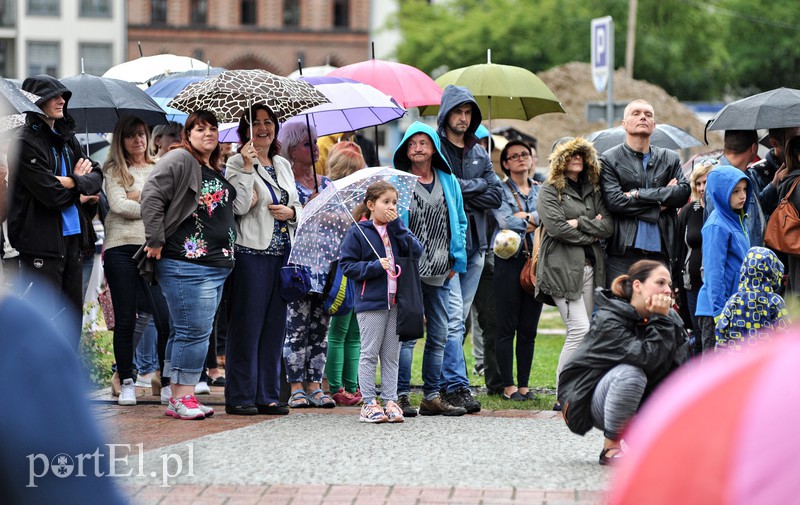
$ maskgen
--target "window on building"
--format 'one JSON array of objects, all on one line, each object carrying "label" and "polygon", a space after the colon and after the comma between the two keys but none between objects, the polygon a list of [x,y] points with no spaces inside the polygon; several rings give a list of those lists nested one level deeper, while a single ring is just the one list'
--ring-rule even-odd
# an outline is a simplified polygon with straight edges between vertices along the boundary
[{"label": "window on building", "polygon": [[334,14],[333,12],[334,26],[336,28],[349,28],[349,0],[335,0],[334,3]]},{"label": "window on building", "polygon": [[79,43],[79,66],[82,59],[82,68],[85,73],[94,75],[101,76],[112,66],[112,44],[94,43]]},{"label": "window on building", "polygon": [[256,0],[241,0],[240,4],[241,6],[241,25],[257,25]]},{"label": "window on building", "polygon": [[151,24],[167,24],[167,0],[151,0]]},{"label": "window on building", "polygon": [[35,42],[29,41],[27,45],[27,58],[28,64],[27,75],[31,76],[35,75],[44,74],[55,76],[59,76],[60,46],[58,42]]},{"label": "window on building", "polygon": [[5,27],[16,27],[16,0],[0,0],[0,26]]},{"label": "window on building", "polygon": [[60,16],[60,0],[27,0],[27,11],[28,15],[39,16]]},{"label": "window on building", "polygon": [[111,0],[80,0],[79,17],[104,18],[108,18],[112,17],[112,11]]},{"label": "window on building", "polygon": [[16,71],[13,64],[15,51],[14,52],[15,44],[15,39],[0,39],[0,74],[9,78],[13,78]]},{"label": "window on building", "polygon": [[207,0],[191,0],[191,25],[207,25]]},{"label": "window on building", "polygon": [[300,0],[284,0],[284,27],[296,27],[300,25]]}]

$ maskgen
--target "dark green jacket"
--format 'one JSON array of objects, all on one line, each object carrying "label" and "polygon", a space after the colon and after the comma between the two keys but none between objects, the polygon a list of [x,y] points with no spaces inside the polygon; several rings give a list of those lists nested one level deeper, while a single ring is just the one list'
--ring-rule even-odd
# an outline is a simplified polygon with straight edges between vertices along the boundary
[{"label": "dark green jacket", "polygon": [[[595,150],[589,142],[579,138],[561,145],[551,156],[550,174],[539,192],[537,208],[539,218],[544,227],[537,271],[537,296],[543,301],[547,301],[547,297],[557,297],[575,301],[581,296],[586,255],[585,247],[591,247],[595,261],[594,270],[595,287],[603,286],[605,278],[605,265],[599,240],[610,237],[614,229],[614,222],[604,203],[600,189],[600,167]],[[575,154],[581,154],[584,161],[584,170],[580,176],[581,188],[578,192],[568,184],[565,172],[568,160]],[[574,228],[566,222],[572,219],[578,219],[578,227]],[[601,215],[603,219],[597,220],[596,215]]]}]

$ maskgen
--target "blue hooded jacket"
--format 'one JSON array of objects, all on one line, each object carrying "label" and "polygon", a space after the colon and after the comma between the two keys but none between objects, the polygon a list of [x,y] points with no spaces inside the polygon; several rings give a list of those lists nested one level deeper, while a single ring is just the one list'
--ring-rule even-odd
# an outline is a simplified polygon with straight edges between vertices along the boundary
[{"label": "blue hooded jacket", "polygon": [[[449,256],[453,261],[452,269],[458,273],[466,272],[467,255],[466,250],[466,239],[467,221],[461,191],[458,180],[452,173],[450,166],[442,153],[440,140],[434,129],[422,122],[415,122],[407,130],[393,157],[393,162],[396,169],[410,172],[411,164],[407,152],[407,145],[410,138],[414,135],[420,133],[428,135],[432,140],[435,150],[431,161],[433,169],[441,182],[448,211],[450,230],[450,245]],[[408,210],[404,209],[400,216],[407,225],[409,221]]]},{"label": "blue hooded jacket", "polygon": [[733,210],[730,205],[730,197],[736,185],[743,180],[748,181],[745,210],[753,196],[753,191],[748,176],[737,168],[727,165],[722,165],[712,170],[707,177],[706,198],[713,200],[715,207],[702,228],[703,246],[702,252],[704,277],[697,301],[696,316],[716,317],[721,313],[729,297],[737,290],[741,265],[750,247],[747,222],[747,215]]},{"label": "blue hooded jacket", "polygon": [[[469,253],[479,250],[484,251],[489,248],[488,239],[486,235],[487,211],[499,208],[502,202],[503,194],[501,180],[494,171],[490,157],[486,150],[479,143],[475,133],[482,120],[481,112],[471,92],[465,87],[449,85],[444,90],[437,120],[439,135],[442,141],[442,153],[450,166],[460,185],[469,227],[467,235],[467,249]],[[445,128],[449,112],[463,104],[470,104],[472,108],[471,122],[464,136],[465,144],[463,148],[454,145],[447,139]]]}]

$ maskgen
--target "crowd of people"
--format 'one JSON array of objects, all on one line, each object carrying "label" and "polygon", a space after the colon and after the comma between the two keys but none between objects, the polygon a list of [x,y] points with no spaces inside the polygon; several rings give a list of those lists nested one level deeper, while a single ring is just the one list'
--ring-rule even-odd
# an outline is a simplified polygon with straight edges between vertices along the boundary
[{"label": "crowd of people", "polygon": [[[158,365],[152,379],[169,416],[185,420],[211,418],[215,410],[197,400],[210,383],[225,385],[225,412],[231,415],[286,415],[293,409],[362,404],[359,419],[368,423],[398,423],[417,415],[461,416],[482,410],[472,391],[463,349],[465,338],[472,332],[489,392],[511,402],[535,399],[530,382],[539,318],[545,304],[557,307],[567,332],[554,377],[559,409],[573,432],[602,429],[606,440],[599,462],[606,465],[622,457],[621,432],[651,390],[692,355],[704,357],[743,350],[787,326],[787,311],[780,294],[800,292],[799,256],[764,248],[764,233],[769,217],[800,175],[800,138],[793,129],[769,130],[770,151],[762,161],[756,157],[758,138],[755,131],[726,131],[724,155],[696,158],[687,179],[677,152],[651,145],[656,113],[646,100],[630,101],[624,113],[625,142],[601,154],[583,138],[563,138],[553,149],[545,182],[535,180],[536,146],[514,139],[502,146],[498,171],[477,135],[483,115],[468,88],[447,86],[435,127],[422,122],[410,124],[392,158],[392,167],[418,176],[407,208],[398,208],[398,190],[385,180],[371,185],[353,215],[353,224],[341,244],[338,264],[308,269],[309,289],[296,299],[286,300],[281,280],[305,206],[334,181],[369,166],[359,145],[340,136],[322,140],[305,122],[282,122],[269,106],[258,102],[240,115],[235,153],[222,149],[216,115],[203,109],[190,113],[185,123],[152,130],[135,115],[118,120],[103,167],[82,152],[68,110],[71,92],[51,76],[26,78],[22,88],[37,95],[42,114],[28,113],[8,162],[7,236],[20,269],[13,283],[26,287],[28,297],[59,295],[58,312],[73,349],[79,345],[83,254],[96,241],[91,223],[101,191],[106,203],[103,266],[116,317],[113,342],[119,405],[136,405],[137,346],[154,347]],[[422,347],[422,400],[417,409],[411,402],[411,367],[416,340],[397,338],[398,299],[405,295],[397,258],[417,257],[426,338]],[[332,314],[324,303],[338,272],[356,293],[353,309]],[[157,338],[142,340],[141,319],[154,321]],[[536,258],[534,287],[529,289],[530,260]],[[791,204],[800,208],[800,193],[791,193]],[[225,362],[225,378],[219,377],[218,357]]]}]

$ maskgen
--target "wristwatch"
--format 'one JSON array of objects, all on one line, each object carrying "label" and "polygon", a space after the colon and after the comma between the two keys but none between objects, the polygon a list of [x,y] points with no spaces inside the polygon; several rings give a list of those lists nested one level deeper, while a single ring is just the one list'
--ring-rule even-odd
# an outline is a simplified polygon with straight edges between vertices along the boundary
[{"label": "wristwatch", "polygon": [[638,198],[639,194],[639,193],[638,189],[634,189],[629,192],[629,193],[632,198]]}]

